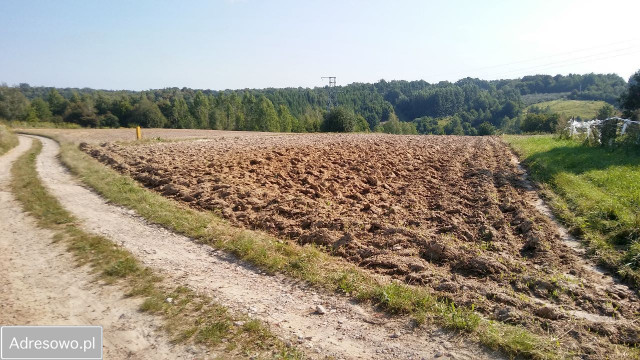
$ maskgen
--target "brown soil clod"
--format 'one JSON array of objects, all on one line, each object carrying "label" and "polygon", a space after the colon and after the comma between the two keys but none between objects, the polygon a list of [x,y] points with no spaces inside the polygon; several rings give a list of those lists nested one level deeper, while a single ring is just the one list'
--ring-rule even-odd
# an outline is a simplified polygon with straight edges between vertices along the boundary
[{"label": "brown soil clod", "polygon": [[[475,308],[490,318],[523,325],[534,332],[555,334],[579,353],[596,357],[606,355],[610,344],[638,344],[636,318],[640,310],[638,297],[635,293],[585,269],[586,263],[562,241],[553,222],[538,210],[532,200],[532,187],[523,177],[508,148],[497,137],[455,137],[356,135],[337,135],[225,137],[214,141],[145,144],[133,147],[110,144],[105,146],[81,145],[83,150],[100,161],[130,175],[148,187],[198,209],[217,210],[232,223],[287,236],[301,244],[315,244],[360,266],[399,280],[431,287],[444,297]],[[616,320],[605,326],[602,319]],[[610,311],[612,301],[616,304],[615,312]]]}]

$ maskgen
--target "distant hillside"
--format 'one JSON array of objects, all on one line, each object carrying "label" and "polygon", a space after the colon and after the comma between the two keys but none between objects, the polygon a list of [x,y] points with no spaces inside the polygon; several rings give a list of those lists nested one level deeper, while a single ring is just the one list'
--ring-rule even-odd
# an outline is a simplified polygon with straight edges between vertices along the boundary
[{"label": "distant hillside", "polygon": [[558,100],[548,101],[534,104],[526,108],[526,112],[535,107],[541,110],[559,114],[564,117],[579,117],[585,120],[595,118],[597,111],[607,103],[604,101],[571,100],[560,99]]},{"label": "distant hillside", "polygon": [[522,95],[521,98],[524,105],[527,106],[539,103],[544,102],[561,99],[566,99],[572,93],[568,92],[560,92],[558,93],[542,93],[530,94]]},{"label": "distant hillside", "polygon": [[[262,131],[301,132],[313,132],[322,130],[329,98],[352,114],[349,118],[363,117],[371,131],[379,129],[380,123],[399,120],[414,123],[420,133],[465,135],[490,134],[499,129],[518,133],[518,119],[528,104],[565,97],[569,99],[606,101],[614,105],[627,83],[615,74],[583,74],[526,76],[519,79],[487,80],[464,78],[453,83],[446,81],[431,84],[425,81],[381,80],[375,83],[354,83],[329,90],[327,87],[305,88],[281,88],[226,90],[203,90],[184,88],[169,88],[144,91],[116,91],[66,88],[34,87],[24,84],[13,87],[0,86],[0,119],[34,122],[44,121],[73,123],[89,127],[107,127],[130,126]],[[593,117],[590,107],[587,113],[569,111],[571,115]]]}]

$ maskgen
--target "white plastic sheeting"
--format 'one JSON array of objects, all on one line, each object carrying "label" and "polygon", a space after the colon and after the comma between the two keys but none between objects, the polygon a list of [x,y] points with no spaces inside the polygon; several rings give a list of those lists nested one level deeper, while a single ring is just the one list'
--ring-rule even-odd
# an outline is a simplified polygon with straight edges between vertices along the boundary
[{"label": "white plastic sheeting", "polygon": [[[621,130],[620,135],[624,135],[627,129],[630,124],[636,124],[640,125],[640,121],[633,121],[629,119],[625,119],[617,117],[613,117],[602,120],[596,119],[588,121],[580,121],[573,119],[569,120],[568,129],[570,131],[570,135],[573,136],[586,133],[586,137],[591,137],[592,131],[594,127],[598,129],[607,121],[616,120],[620,121],[619,126],[621,126]],[[597,138],[598,142],[600,142],[600,138]]]}]

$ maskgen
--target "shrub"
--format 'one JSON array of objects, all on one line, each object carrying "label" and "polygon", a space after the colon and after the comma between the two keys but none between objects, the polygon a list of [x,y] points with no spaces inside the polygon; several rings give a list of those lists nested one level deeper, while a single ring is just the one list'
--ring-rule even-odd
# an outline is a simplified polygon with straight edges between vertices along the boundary
[{"label": "shrub", "polygon": [[103,115],[100,121],[101,125],[107,127],[113,128],[117,128],[120,126],[118,117],[109,112],[107,114]]},{"label": "shrub", "polygon": [[335,107],[325,114],[323,122],[321,126],[321,130],[327,132],[352,132],[356,131],[360,127],[359,122],[355,114],[351,111],[343,107]]},{"label": "shrub", "polygon": [[478,131],[478,135],[482,136],[487,135],[493,135],[496,133],[496,129],[493,125],[488,122],[484,122],[479,126]]},{"label": "shrub", "polygon": [[524,119],[521,124],[521,131],[526,132],[532,133],[536,132],[553,133],[556,129],[560,120],[560,116],[556,113],[550,114],[539,113],[541,114],[532,113],[528,113]]}]

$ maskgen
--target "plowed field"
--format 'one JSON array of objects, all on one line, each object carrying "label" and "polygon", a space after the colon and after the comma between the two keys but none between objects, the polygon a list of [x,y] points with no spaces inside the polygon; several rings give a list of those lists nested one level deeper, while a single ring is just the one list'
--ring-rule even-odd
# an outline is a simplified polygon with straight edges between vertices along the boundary
[{"label": "plowed field", "polygon": [[624,286],[615,284],[610,277],[593,271],[578,254],[567,246],[552,222],[537,210],[531,199],[535,196],[512,159],[512,154],[499,138],[362,135],[306,135],[302,136],[222,137],[212,140],[126,146],[110,144],[80,146],[89,154],[155,190],[199,209],[216,211],[233,223],[266,231],[302,244],[313,243],[360,266],[410,284],[429,287],[438,295],[475,308],[490,318],[524,326],[536,332],[553,334],[578,354],[596,358],[615,354],[611,344],[640,344],[640,333],[635,322],[639,308],[637,295]]}]

